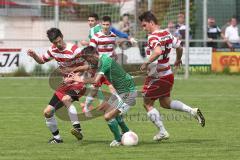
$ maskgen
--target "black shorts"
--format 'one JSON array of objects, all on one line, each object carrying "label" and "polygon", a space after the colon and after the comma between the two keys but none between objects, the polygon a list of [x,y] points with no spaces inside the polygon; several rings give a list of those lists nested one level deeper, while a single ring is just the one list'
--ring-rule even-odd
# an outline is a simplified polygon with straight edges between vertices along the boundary
[{"label": "black shorts", "polygon": [[[56,110],[57,110],[64,106],[63,102],[58,98],[56,94],[54,94],[51,99],[49,103],[49,105],[53,106],[55,109]],[[72,103],[73,101],[77,101],[79,100],[79,96],[76,91],[72,90],[70,90],[66,92],[66,95],[69,95],[72,99]]]}]

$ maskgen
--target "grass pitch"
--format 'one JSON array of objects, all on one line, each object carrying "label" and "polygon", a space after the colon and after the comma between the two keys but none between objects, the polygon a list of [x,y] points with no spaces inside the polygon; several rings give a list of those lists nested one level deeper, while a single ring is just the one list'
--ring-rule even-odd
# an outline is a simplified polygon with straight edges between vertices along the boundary
[{"label": "grass pitch", "polygon": [[[194,119],[190,117],[185,113],[178,112],[161,108],[160,111],[164,118],[164,123],[170,135],[170,139],[159,143],[152,141],[153,136],[156,134],[157,130],[147,118],[146,113],[142,106],[142,99],[138,99],[136,106],[130,110],[125,119],[130,128],[138,134],[139,138],[139,144],[134,147],[128,147],[122,146],[118,148],[110,148],[109,144],[113,138],[105,122],[102,117],[87,121],[81,123],[84,133],[84,140],[79,143],[75,139],[70,133],[71,126],[70,122],[58,119],[59,129],[64,142],[63,144],[48,144],[47,142],[51,135],[46,126],[42,111],[48,103],[52,95],[53,91],[49,88],[47,79],[22,79],[0,78],[0,159],[9,160],[19,159],[24,160],[32,160],[47,159],[51,160],[80,159],[84,160],[121,159],[134,159],[138,160],[155,159],[165,159],[172,160],[181,159],[185,160],[190,159],[206,159],[227,160],[240,159],[240,145],[239,141],[240,137],[240,130],[239,126],[240,122],[240,87],[239,82],[240,76],[214,75],[194,75],[188,80],[176,80],[172,94],[173,99],[178,99],[191,106],[198,106],[202,111],[206,119],[206,124],[205,128],[200,127]],[[160,104],[156,103],[157,109]],[[76,102],[75,106],[80,106]]]}]

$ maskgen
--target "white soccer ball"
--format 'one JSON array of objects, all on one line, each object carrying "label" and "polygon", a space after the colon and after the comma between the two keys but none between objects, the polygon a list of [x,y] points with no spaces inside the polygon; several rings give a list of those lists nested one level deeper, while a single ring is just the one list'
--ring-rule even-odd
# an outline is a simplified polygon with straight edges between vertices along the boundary
[{"label": "white soccer ball", "polygon": [[124,133],[122,137],[121,141],[124,146],[133,146],[138,144],[138,138],[137,134],[132,131],[131,131]]}]

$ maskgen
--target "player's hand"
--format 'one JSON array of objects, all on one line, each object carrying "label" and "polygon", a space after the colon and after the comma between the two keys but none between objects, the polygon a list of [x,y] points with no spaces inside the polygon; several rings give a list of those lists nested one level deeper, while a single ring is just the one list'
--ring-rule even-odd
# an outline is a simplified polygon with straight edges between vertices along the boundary
[{"label": "player's hand", "polygon": [[118,56],[114,51],[113,54],[112,53],[111,58],[115,60],[116,62],[118,60]]},{"label": "player's hand", "polygon": [[32,57],[36,56],[36,52],[30,49],[27,51],[27,54],[31,57]]},{"label": "player's hand", "polygon": [[77,82],[84,82],[84,77],[83,76],[79,76],[79,74],[77,73],[70,73],[68,77],[69,82],[70,81]]},{"label": "player's hand", "polygon": [[131,43],[133,45],[138,43],[136,39],[132,37],[130,37],[129,40]]},{"label": "player's hand", "polygon": [[144,62],[146,63],[143,63],[141,67],[140,68],[140,69],[142,72],[146,70],[148,66],[148,63]]},{"label": "player's hand", "polygon": [[81,40],[80,43],[82,46],[88,46],[89,44],[89,42],[85,40]]},{"label": "player's hand", "polygon": [[174,64],[174,71],[175,69],[174,73],[175,72],[180,68],[182,64],[182,60],[176,60]]}]

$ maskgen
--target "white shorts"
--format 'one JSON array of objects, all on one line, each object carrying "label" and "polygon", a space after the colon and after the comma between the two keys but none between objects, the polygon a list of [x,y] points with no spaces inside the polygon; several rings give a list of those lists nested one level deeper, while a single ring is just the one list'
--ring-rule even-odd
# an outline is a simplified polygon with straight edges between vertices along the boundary
[{"label": "white shorts", "polygon": [[137,92],[135,91],[131,92],[129,92],[120,94],[118,95],[119,94],[114,94],[109,98],[108,103],[110,105],[118,109],[121,113],[120,113],[121,115],[126,113],[131,107],[132,105],[133,107],[136,103]]}]

